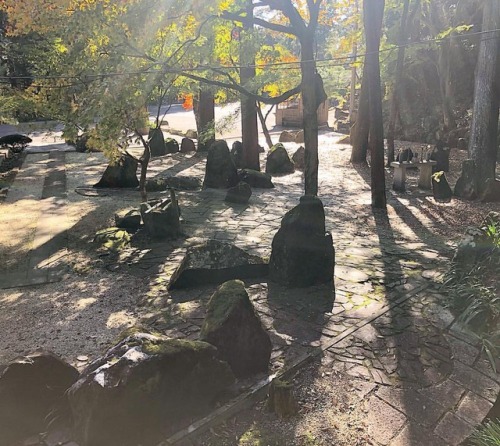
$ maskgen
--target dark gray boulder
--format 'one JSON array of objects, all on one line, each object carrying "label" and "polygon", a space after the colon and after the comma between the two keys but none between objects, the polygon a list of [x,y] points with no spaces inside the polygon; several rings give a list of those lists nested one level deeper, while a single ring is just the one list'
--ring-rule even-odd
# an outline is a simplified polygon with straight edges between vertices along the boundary
[{"label": "dark gray boulder", "polygon": [[211,145],[208,151],[205,175],[203,186],[205,188],[213,188],[226,189],[235,186],[238,182],[237,170],[230,153],[227,143],[223,140],[218,140]]},{"label": "dark gray boulder", "polygon": [[188,424],[194,416],[202,415],[212,408],[218,396],[235,381],[229,365],[217,358],[217,349],[208,343],[198,341],[176,340],[144,333],[137,333],[126,338],[113,347],[101,358],[89,365],[80,378],[67,392],[73,416],[76,439],[81,446],[118,446],[155,445],[166,436]]},{"label": "dark gray boulder", "polygon": [[247,204],[252,194],[251,187],[245,182],[239,182],[237,185],[229,189],[227,192],[225,199],[226,202],[241,204]]},{"label": "dark gray boulder", "polygon": [[149,131],[148,138],[151,155],[153,157],[163,156],[167,154],[167,148],[162,130],[159,128],[151,128]]},{"label": "dark gray boulder", "polygon": [[0,148],[7,148],[11,150],[15,153],[19,153],[23,151],[27,146],[29,144],[33,141],[31,138],[25,135],[19,134],[11,134],[0,137]]},{"label": "dark gray boulder", "polygon": [[302,170],[305,168],[305,148],[301,145],[295,152],[292,156],[292,160],[294,164],[297,169]]},{"label": "dark gray boulder", "polygon": [[242,181],[248,184],[254,188],[273,188],[275,187],[272,181],[272,178],[270,174],[265,173],[250,169],[243,169],[238,171],[238,175],[239,181]]},{"label": "dark gray boulder", "polygon": [[201,329],[200,339],[214,345],[220,353],[221,358],[228,362],[236,377],[247,377],[259,373],[266,373],[268,369],[272,346],[269,335],[263,327],[259,317],[254,308],[245,289],[243,282],[239,280],[234,280],[223,283],[212,296],[208,304],[207,313]]},{"label": "dark gray boulder", "polygon": [[48,415],[64,415],[68,409],[65,391],[78,379],[79,374],[77,370],[49,351],[39,351],[25,356],[20,356],[7,364],[0,367],[0,446],[11,446],[21,439],[47,431]]},{"label": "dark gray boulder", "polygon": [[232,145],[231,152],[230,151],[233,160],[237,168],[241,168],[243,165],[243,146],[241,141],[234,141]]},{"label": "dark gray boulder", "polygon": [[146,183],[146,190],[149,192],[153,192],[164,191],[170,188],[177,190],[196,190],[201,188],[202,184],[200,179],[196,177],[190,176],[174,176],[170,177],[159,177],[147,180]]},{"label": "dark gray boulder", "polygon": [[132,157],[124,154],[116,163],[108,165],[99,182],[92,187],[97,188],[134,188],[139,186],[139,182],[137,178],[137,172],[138,162]]},{"label": "dark gray boulder", "polygon": [[194,142],[191,138],[184,137],[181,142],[180,151],[182,153],[187,153],[194,152],[196,151],[196,147]]},{"label": "dark gray boulder", "polygon": [[129,209],[115,213],[115,226],[122,229],[135,230],[139,229],[141,225],[141,216],[140,212],[136,209]]},{"label": "dark gray boulder", "polygon": [[446,178],[445,172],[436,172],[436,173],[432,175],[432,190],[434,199],[438,201],[442,201],[447,202],[451,201],[452,195],[453,197],[453,192]]},{"label": "dark gray boulder", "polygon": [[279,143],[272,147],[268,153],[266,161],[266,167],[265,171],[271,175],[276,174],[287,174],[295,172],[294,165],[287,152],[283,144]]},{"label": "dark gray boulder", "polygon": [[215,240],[208,240],[204,242],[187,248],[187,252],[181,263],[172,276],[169,285],[169,289],[192,287],[207,284],[219,284],[232,279],[240,279],[265,276],[268,272],[268,264],[261,258],[247,253],[241,249],[233,245]]},{"label": "dark gray boulder", "polygon": [[180,210],[178,202],[172,189],[170,191],[171,195],[170,198],[159,200],[152,200],[146,203],[141,204],[140,210],[145,229],[151,237],[160,239],[171,238],[175,238],[179,236],[181,232],[180,223]]},{"label": "dark gray boulder", "polygon": [[302,287],[331,282],[334,274],[334,251],[332,237],[325,229],[325,217],[323,205],[319,198],[307,195],[300,198],[300,203],[283,217],[280,228],[273,239],[269,270],[270,280],[289,287]]},{"label": "dark gray boulder", "polygon": [[166,149],[166,153],[170,154],[179,152],[180,148],[179,149],[179,144],[176,139],[172,138],[167,138],[165,141]]}]

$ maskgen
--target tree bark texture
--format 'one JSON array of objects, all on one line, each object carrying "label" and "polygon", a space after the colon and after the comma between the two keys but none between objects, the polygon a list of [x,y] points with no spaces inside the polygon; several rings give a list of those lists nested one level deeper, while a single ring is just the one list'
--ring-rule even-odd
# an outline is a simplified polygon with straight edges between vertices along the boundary
[{"label": "tree bark texture", "polygon": [[[495,178],[496,163],[498,146],[499,91],[498,70],[498,60],[500,48],[500,31],[493,31],[482,34],[476,71],[473,114],[468,152],[469,158],[475,162],[475,177],[478,195],[482,193],[488,179]],[[483,31],[500,29],[500,2],[496,0],[486,0],[483,17]]]},{"label": "tree bark texture", "polygon": [[[255,99],[249,97],[246,95],[240,94],[241,110],[242,143],[243,153],[242,159],[244,168],[260,171],[259,150],[257,112],[257,105]],[[249,90],[253,91],[251,84],[256,74],[255,65],[255,55],[249,41],[250,36],[246,35],[253,29],[253,10],[252,1],[247,1],[247,16],[249,19],[244,23],[244,27],[247,33],[242,33],[242,39],[240,42],[240,83]]]},{"label": "tree bark texture", "polygon": [[397,58],[395,75],[392,92],[389,121],[387,129],[387,144],[388,148],[387,165],[388,167],[395,158],[395,147],[394,142],[396,121],[399,103],[401,83],[403,78],[403,74],[405,55],[405,45],[409,31],[408,30],[408,20],[409,4],[410,0],[404,0],[403,10],[401,20],[398,39],[398,45],[399,45]]},{"label": "tree bark texture", "polygon": [[352,146],[351,159],[349,160],[353,163],[361,163],[366,162],[366,158],[368,149],[369,121],[369,85],[366,67],[366,58],[363,70],[361,88],[359,98],[359,102],[356,120],[350,131],[350,138]]},{"label": "tree bark texture", "polygon": [[364,0],[364,23],[367,49],[366,62],[369,87],[369,110],[370,114],[369,139],[369,145],[371,156],[371,184],[372,206],[376,208],[386,209],[386,204],[385,185],[383,121],[381,87],[379,55],[381,32],[385,2],[385,0]]},{"label": "tree bark texture", "polygon": [[198,97],[193,101],[193,105],[197,127],[198,139],[198,150],[205,148],[207,149],[215,140],[215,131],[214,127],[215,119],[215,101],[213,92],[205,86],[202,86],[199,91]]},{"label": "tree bark texture", "polygon": [[305,183],[305,194],[317,196],[318,192],[318,169],[319,165],[318,150],[318,126],[317,111],[320,102],[317,96],[318,91],[316,87],[318,81],[314,59],[313,35],[308,35],[301,38],[301,61],[303,116],[304,143],[305,149],[305,167],[304,171]]}]

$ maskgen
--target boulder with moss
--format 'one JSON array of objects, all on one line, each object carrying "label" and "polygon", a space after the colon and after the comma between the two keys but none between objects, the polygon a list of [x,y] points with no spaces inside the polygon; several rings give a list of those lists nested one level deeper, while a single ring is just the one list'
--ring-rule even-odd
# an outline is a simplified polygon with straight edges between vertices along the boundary
[{"label": "boulder with moss", "polygon": [[181,263],[172,275],[169,285],[169,289],[192,287],[207,284],[219,284],[232,279],[239,279],[265,276],[268,272],[268,265],[262,258],[248,253],[234,245],[215,240],[208,240],[188,247],[186,254]]},{"label": "boulder with moss", "polygon": [[168,435],[190,423],[194,417],[203,415],[213,408],[218,398],[235,380],[228,364],[219,359],[216,348],[208,343],[199,341],[176,340],[144,333],[136,333],[124,339],[111,349],[101,358],[89,365],[80,378],[68,391],[76,438],[80,446],[92,446],[97,445],[118,446],[155,445]]},{"label": "boulder with moss", "polygon": [[251,169],[243,169],[238,172],[238,176],[239,180],[246,183],[250,186],[254,188],[273,188],[275,187],[272,181],[272,177],[269,174]]},{"label": "boulder with moss", "polygon": [[138,163],[136,159],[129,155],[124,155],[116,161],[109,164],[105,170],[99,182],[92,187],[97,188],[134,188],[139,186],[139,181],[137,178],[137,171]]},{"label": "boulder with moss", "polygon": [[287,151],[281,142],[271,147],[268,153],[266,161],[266,167],[265,169],[266,173],[273,175],[278,174],[286,174],[293,173],[295,169],[293,161],[290,158]]},{"label": "boulder with moss", "polygon": [[78,378],[79,374],[77,370],[49,351],[38,351],[31,354],[19,357],[0,367],[0,446],[10,446],[27,437],[47,430],[47,426],[50,416],[63,415],[68,411],[66,392]]},{"label": "boulder with moss", "polygon": [[179,152],[180,150],[179,144],[176,139],[172,138],[168,138],[165,140],[166,152],[166,153],[170,154]]},{"label": "boulder with moss", "polygon": [[238,377],[246,377],[261,372],[266,373],[268,369],[272,346],[269,335],[263,327],[259,317],[254,308],[245,289],[243,282],[239,280],[232,280],[221,285],[211,298],[208,304],[207,314],[201,329],[200,339],[216,346],[222,358],[229,363],[234,374]]}]

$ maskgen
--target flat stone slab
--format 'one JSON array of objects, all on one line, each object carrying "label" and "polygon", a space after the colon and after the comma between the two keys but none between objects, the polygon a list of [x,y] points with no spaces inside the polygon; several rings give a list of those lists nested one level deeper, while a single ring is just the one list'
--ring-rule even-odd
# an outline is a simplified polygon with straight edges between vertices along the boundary
[{"label": "flat stone slab", "polygon": [[215,240],[209,240],[205,242],[188,248],[184,258],[179,266],[173,274],[169,284],[168,289],[192,287],[207,284],[215,284],[234,279],[240,279],[266,276],[268,273],[268,264],[260,257],[252,255],[233,245]]},{"label": "flat stone slab", "polygon": [[370,277],[369,275],[357,269],[345,266],[337,266],[335,270],[335,276],[340,279],[352,282],[363,283],[368,281]]}]

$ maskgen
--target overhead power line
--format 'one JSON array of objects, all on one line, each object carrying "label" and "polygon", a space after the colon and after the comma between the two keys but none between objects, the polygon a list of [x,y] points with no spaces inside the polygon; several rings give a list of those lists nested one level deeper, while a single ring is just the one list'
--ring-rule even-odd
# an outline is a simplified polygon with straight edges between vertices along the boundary
[{"label": "overhead power line", "polygon": [[[287,61],[262,64],[238,65],[201,65],[194,67],[148,69],[136,71],[128,71],[88,74],[76,75],[42,75],[20,76],[0,76],[0,84],[8,84],[13,80],[77,80],[77,83],[55,86],[36,85],[31,84],[32,87],[67,88],[74,86],[81,85],[101,79],[123,76],[129,76],[153,74],[161,74],[159,73],[182,75],[182,73],[196,72],[214,70],[230,70],[246,68],[267,69],[299,70],[302,64],[311,63],[323,64],[319,67],[328,67],[343,66],[353,60],[365,57],[373,53],[366,52],[356,55],[349,55],[337,57],[300,61]],[[494,29],[495,30],[480,31],[472,33],[409,42],[402,45],[392,45],[391,47],[382,49],[377,52],[379,54],[394,51],[400,48],[441,42],[453,39],[468,39],[472,37],[489,34],[499,33],[500,29]],[[485,41],[495,39],[500,39],[500,35],[497,35],[480,41]],[[163,64],[158,61],[158,65]]]}]

